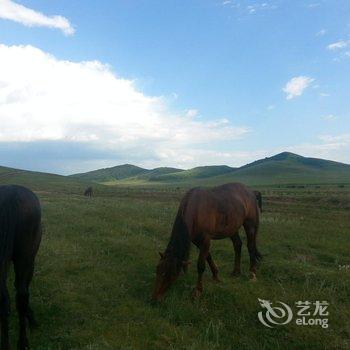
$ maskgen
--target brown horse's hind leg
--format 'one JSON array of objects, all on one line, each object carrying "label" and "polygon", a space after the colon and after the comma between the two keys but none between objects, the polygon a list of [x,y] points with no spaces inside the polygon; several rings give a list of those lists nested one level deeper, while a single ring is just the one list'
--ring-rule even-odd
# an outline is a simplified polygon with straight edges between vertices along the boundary
[{"label": "brown horse's hind leg", "polygon": [[251,280],[254,281],[256,280],[256,271],[257,261],[260,257],[260,254],[257,249],[256,244],[257,225],[256,225],[252,222],[249,221],[245,223],[244,222],[244,226],[247,237],[247,245],[250,257],[250,264]]},{"label": "brown horse's hind leg", "polygon": [[6,284],[7,274],[7,264],[4,263],[0,270],[0,312],[1,334],[1,343],[0,350],[9,350],[9,321],[10,305],[9,296]]},{"label": "brown horse's hind leg", "polygon": [[29,305],[29,285],[32,279],[34,267],[34,261],[28,262],[21,259],[18,261],[14,261],[15,276],[16,298],[16,304],[18,313],[19,321],[19,332],[18,349],[22,350],[29,349],[28,339],[27,338],[26,323],[27,318],[31,327],[36,325],[34,318],[33,313]]},{"label": "brown horse's hind leg", "polygon": [[208,240],[203,240],[200,246],[200,251],[197,263],[197,266],[198,278],[196,286],[193,292],[193,297],[197,297],[201,295],[203,291],[203,286],[202,277],[205,270],[206,262],[209,253],[210,241]]},{"label": "brown horse's hind leg", "polygon": [[234,247],[235,252],[234,269],[232,273],[232,276],[239,276],[241,273],[241,252],[242,242],[239,235],[239,232],[236,232],[233,237],[231,237],[232,242]]}]

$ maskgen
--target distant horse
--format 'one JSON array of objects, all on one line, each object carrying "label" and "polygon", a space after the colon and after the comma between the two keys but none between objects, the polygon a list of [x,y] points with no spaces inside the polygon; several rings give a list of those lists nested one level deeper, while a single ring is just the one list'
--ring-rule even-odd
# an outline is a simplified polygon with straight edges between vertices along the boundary
[{"label": "distant horse", "polygon": [[84,192],[84,196],[91,198],[93,195],[93,189],[91,186],[87,188],[86,189]]},{"label": "distant horse", "polygon": [[256,197],[257,202],[261,213],[262,213],[263,209],[262,211],[262,195],[260,191],[254,190],[256,191],[253,191]]},{"label": "distant horse", "polygon": [[1,350],[9,350],[9,322],[10,302],[6,283],[8,266],[11,261],[13,262],[15,274],[16,303],[19,319],[19,332],[18,349],[23,350],[29,348],[26,332],[26,321],[28,320],[29,326],[35,326],[36,324],[32,311],[29,305],[29,285],[33,276],[34,262],[41,240],[41,209],[39,201],[35,194],[28,189],[20,186],[10,185],[0,186],[0,298]]},{"label": "distant horse", "polygon": [[239,236],[239,229],[243,224],[247,237],[247,244],[250,257],[250,270],[252,280],[256,280],[256,266],[261,257],[256,246],[256,239],[259,223],[259,210],[255,193],[242,184],[238,183],[232,183],[210,189],[194,188],[187,192],[181,202],[173,226],[169,243],[164,253],[160,253],[160,260],[157,266],[155,287],[152,296],[153,300],[160,300],[171,285],[177,278],[182,270],[187,270],[191,242],[195,244],[200,250],[197,264],[198,278],[194,292],[194,296],[200,295],[203,290],[202,278],[205,268],[205,262],[207,261],[215,281],[219,281],[217,267],[213,260],[209,251],[211,239],[231,238],[235,252],[235,261],[233,275],[240,275],[241,251],[242,242]]}]

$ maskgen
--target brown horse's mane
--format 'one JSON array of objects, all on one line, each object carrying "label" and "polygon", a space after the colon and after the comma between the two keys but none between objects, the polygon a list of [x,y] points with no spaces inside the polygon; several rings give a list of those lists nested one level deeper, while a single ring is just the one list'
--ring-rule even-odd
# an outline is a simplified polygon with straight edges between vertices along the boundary
[{"label": "brown horse's mane", "polygon": [[188,198],[193,189],[186,194],[181,203],[176,216],[173,226],[169,242],[165,251],[165,256],[176,261],[177,266],[180,270],[184,265],[184,263],[188,261],[190,252],[191,242],[190,234],[187,226],[184,220],[184,214],[186,209]]}]

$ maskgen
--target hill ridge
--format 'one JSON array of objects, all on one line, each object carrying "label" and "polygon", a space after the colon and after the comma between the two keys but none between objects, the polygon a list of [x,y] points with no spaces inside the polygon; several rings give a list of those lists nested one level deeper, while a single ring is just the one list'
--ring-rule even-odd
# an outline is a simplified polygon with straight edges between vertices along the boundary
[{"label": "hill ridge", "polygon": [[40,178],[42,182],[46,179],[62,182],[70,180],[81,181],[81,185],[85,183],[117,184],[183,184],[214,185],[229,182],[243,182],[247,184],[272,184],[295,183],[350,183],[350,165],[330,160],[302,156],[291,152],[282,152],[275,155],[254,161],[238,168],[222,165],[200,166],[185,170],[171,167],[159,167],[152,169],[146,169],[129,163],[66,176],[30,171],[0,166],[0,183],[8,183],[12,179],[25,177]]}]

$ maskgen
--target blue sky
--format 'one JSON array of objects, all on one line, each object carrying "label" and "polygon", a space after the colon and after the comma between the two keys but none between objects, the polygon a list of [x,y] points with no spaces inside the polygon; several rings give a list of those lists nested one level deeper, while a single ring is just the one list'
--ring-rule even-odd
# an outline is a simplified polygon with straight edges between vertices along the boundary
[{"label": "blue sky", "polygon": [[164,166],[190,167],[208,164],[225,164],[236,166],[286,150],[308,156],[327,158],[350,163],[350,2],[346,0],[281,1],[219,0],[176,1],[128,0],[104,1],[20,1],[0,0],[0,165],[67,174],[129,162],[147,167]]}]

